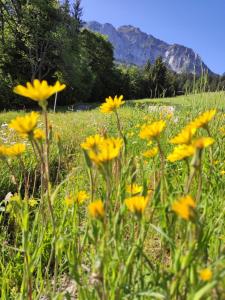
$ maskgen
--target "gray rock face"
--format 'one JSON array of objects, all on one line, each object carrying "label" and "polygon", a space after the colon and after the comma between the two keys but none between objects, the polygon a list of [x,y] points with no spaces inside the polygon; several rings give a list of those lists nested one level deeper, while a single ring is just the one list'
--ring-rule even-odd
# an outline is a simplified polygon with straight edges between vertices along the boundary
[{"label": "gray rock face", "polygon": [[129,25],[116,28],[109,23],[101,24],[95,21],[93,21],[86,23],[85,27],[91,30],[102,34],[108,36],[109,41],[111,42],[114,48],[114,56],[116,61],[121,63],[138,65],[139,66],[143,66],[149,59],[153,64],[157,57],[161,56],[170,69],[178,73],[192,73],[201,74],[203,70],[212,75],[212,71],[204,64],[199,55],[195,53],[192,49],[177,44],[171,45],[152,36],[143,32],[138,28]]}]

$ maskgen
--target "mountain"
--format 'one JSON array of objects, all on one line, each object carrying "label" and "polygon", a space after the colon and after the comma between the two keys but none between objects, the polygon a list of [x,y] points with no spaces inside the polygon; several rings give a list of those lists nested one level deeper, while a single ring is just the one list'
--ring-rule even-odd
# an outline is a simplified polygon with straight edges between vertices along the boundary
[{"label": "mountain", "polygon": [[85,23],[86,28],[92,31],[107,35],[114,48],[114,56],[116,61],[121,63],[138,65],[139,66],[143,66],[149,59],[153,64],[157,57],[161,56],[170,69],[178,73],[192,73],[201,74],[203,70],[208,72],[210,74],[214,74],[204,63],[199,55],[190,48],[177,44],[172,45],[160,40],[149,34],[143,32],[138,28],[128,25],[122,26],[116,29],[114,26],[108,23],[102,24],[95,21]]}]

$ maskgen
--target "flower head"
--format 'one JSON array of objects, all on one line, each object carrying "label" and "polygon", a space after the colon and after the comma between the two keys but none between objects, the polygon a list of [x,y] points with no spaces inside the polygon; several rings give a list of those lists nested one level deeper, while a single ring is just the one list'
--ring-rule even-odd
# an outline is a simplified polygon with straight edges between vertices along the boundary
[{"label": "flower head", "polygon": [[131,212],[136,214],[140,216],[141,215],[142,215],[147,205],[148,201],[147,197],[139,196],[136,196],[128,198],[125,199],[125,203],[127,207]]},{"label": "flower head", "polygon": [[143,188],[141,188],[143,187],[138,185],[134,183],[133,184],[127,185],[126,189],[127,193],[132,194],[130,195],[135,195],[141,193]]},{"label": "flower head", "polygon": [[7,146],[1,145],[0,148],[0,156],[4,157],[9,156],[18,156],[25,152],[26,146],[25,144],[18,143],[16,144],[15,144],[11,146]]},{"label": "flower head", "polygon": [[216,114],[216,110],[214,109],[212,110],[210,110],[205,112],[200,115],[194,120],[190,123],[190,125],[196,128],[198,128],[205,127],[212,119],[215,115]]},{"label": "flower head", "polygon": [[89,213],[91,217],[96,218],[102,219],[103,218],[105,214],[104,205],[102,201],[103,200],[97,200],[89,204],[88,209]]},{"label": "flower head", "polygon": [[192,126],[188,125],[184,128],[183,128],[181,132],[176,136],[170,140],[170,143],[175,144],[190,144],[191,142],[191,140],[196,131],[196,128]]},{"label": "flower head", "polygon": [[98,135],[91,136],[86,138],[86,141],[81,144],[81,147],[86,150],[93,150],[97,148],[99,144],[103,142],[104,140],[105,139],[101,136],[97,134]]},{"label": "flower head", "polygon": [[100,107],[100,111],[103,113],[110,113],[114,111],[126,102],[121,100],[123,100],[123,96],[122,95],[119,97],[115,96],[114,99],[111,97],[106,98],[106,102],[101,105]]},{"label": "flower head", "polygon": [[39,114],[35,112],[32,112],[22,117],[18,117],[10,122],[9,127],[13,129],[18,133],[23,136],[23,137],[31,134],[35,128],[36,128],[39,116]]},{"label": "flower head", "polygon": [[193,141],[193,143],[191,144],[195,145],[193,146],[199,149],[202,149],[210,146],[216,141],[213,138],[209,137],[202,137],[200,138],[199,138]]},{"label": "flower head", "polygon": [[47,81],[43,80],[44,81],[38,81],[40,80],[36,79],[32,82],[33,83],[27,82],[26,87],[21,85],[16,86],[13,91],[15,93],[39,102],[40,101],[44,101],[46,100],[54,94],[63,90],[66,86],[58,81],[52,86],[53,85],[48,85]]},{"label": "flower head", "polygon": [[44,140],[45,138],[45,133],[42,129],[38,128],[36,128],[33,133],[35,139],[38,140]]},{"label": "flower head", "polygon": [[89,196],[86,192],[86,191],[81,190],[83,191],[79,191],[77,194],[73,195],[69,194],[68,197],[67,195],[64,201],[67,207],[71,206],[75,203],[81,204],[86,200],[90,197]]},{"label": "flower head", "polygon": [[188,195],[186,196],[185,196],[176,201],[172,204],[172,210],[178,215],[182,218],[186,220],[190,220],[190,219],[193,215],[193,211],[196,206],[196,204],[192,197]]},{"label": "flower head", "polygon": [[148,150],[143,153],[143,156],[147,158],[151,158],[155,157],[158,153],[159,149],[158,151],[158,147],[153,147],[153,148]]},{"label": "flower head", "polygon": [[199,275],[199,276],[202,281],[210,281],[212,279],[212,275],[213,275],[211,270],[208,268],[207,268],[200,270]]},{"label": "flower head", "polygon": [[153,123],[149,125],[147,124],[143,125],[140,132],[140,137],[143,139],[152,140],[150,139],[155,138],[160,135],[160,134],[164,129],[166,125],[166,122],[162,120],[154,122]]},{"label": "flower head", "polygon": [[185,159],[193,155],[194,155],[195,151],[195,147],[192,145],[187,145],[183,144],[185,145],[179,145],[175,147],[172,153],[167,156],[167,160],[171,162],[173,162]]},{"label": "flower head", "polygon": [[87,153],[89,157],[94,163],[98,165],[106,163],[116,158],[120,155],[121,147],[122,149],[123,142],[121,138],[106,138],[98,142],[96,146],[87,151]]}]

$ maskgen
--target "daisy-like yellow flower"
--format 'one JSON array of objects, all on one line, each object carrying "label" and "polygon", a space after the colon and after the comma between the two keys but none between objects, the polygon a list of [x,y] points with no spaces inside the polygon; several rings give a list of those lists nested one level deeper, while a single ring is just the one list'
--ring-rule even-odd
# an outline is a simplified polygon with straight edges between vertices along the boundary
[{"label": "daisy-like yellow flower", "polygon": [[21,143],[16,143],[18,144],[15,144],[9,147],[7,147],[7,156],[18,156],[25,152],[26,148],[26,145]]},{"label": "daisy-like yellow flower", "polygon": [[209,281],[211,280],[213,275],[211,269],[207,268],[200,270],[199,275],[199,276],[202,281]]},{"label": "daisy-like yellow flower", "polygon": [[81,146],[84,150],[93,150],[97,149],[98,145],[104,141],[104,138],[98,134],[95,134],[97,135],[87,137],[85,142],[82,143]]},{"label": "daisy-like yellow flower", "polygon": [[76,196],[76,201],[80,204],[81,204],[86,200],[90,197],[89,196],[86,192],[87,191],[82,191],[84,190],[80,191],[79,191]]},{"label": "daisy-like yellow flower", "polygon": [[143,213],[147,205],[148,201],[147,197],[139,196],[136,196],[128,198],[125,199],[125,203],[128,209],[133,213],[138,214],[136,215],[141,216]]},{"label": "daisy-like yellow flower", "polygon": [[149,125],[147,124],[143,125],[141,129],[140,134],[139,136],[143,139],[152,140],[150,139],[155,138],[159,136],[161,132],[165,129],[166,123],[165,121],[161,120],[159,121],[154,122]]},{"label": "daisy-like yellow flower", "polygon": [[184,128],[183,128],[179,134],[170,140],[170,143],[178,145],[179,144],[190,144],[191,142],[191,140],[196,131],[196,128],[192,126],[189,125]]},{"label": "daisy-like yellow flower", "polygon": [[101,219],[103,218],[105,214],[104,205],[102,201],[103,200],[97,200],[89,204],[88,209],[89,213],[91,217]]},{"label": "daisy-like yellow flower", "polygon": [[213,138],[209,137],[203,137],[199,138],[193,141],[193,146],[199,149],[202,149],[210,146],[216,141]]},{"label": "daisy-like yellow flower", "polygon": [[135,195],[141,193],[143,188],[135,183],[132,184],[128,185],[127,184],[126,191],[126,192],[132,195]]},{"label": "daisy-like yellow flower", "polygon": [[22,96],[26,97],[39,102],[40,101],[44,101],[46,100],[54,94],[61,91],[66,88],[65,84],[60,84],[59,80],[52,86],[53,85],[48,85],[47,81],[43,80],[44,81],[38,81],[40,80],[36,79],[32,82],[33,83],[27,82],[26,86],[19,85],[14,88],[13,92]]},{"label": "daisy-like yellow flower", "polygon": [[147,158],[151,158],[155,157],[158,153],[159,152],[158,147],[153,147],[153,148],[148,150],[143,153],[143,156]]},{"label": "daisy-like yellow flower", "polygon": [[33,133],[35,139],[40,140],[44,140],[45,138],[45,133],[42,129],[38,128],[36,128]]},{"label": "daisy-like yellow flower", "polygon": [[18,133],[24,137],[25,137],[28,135],[32,134],[37,125],[39,114],[35,112],[31,112],[31,113],[21,117],[19,116],[15,119],[10,122],[9,127],[13,129]]},{"label": "daisy-like yellow flower", "polygon": [[89,157],[94,163],[98,165],[106,163],[116,158],[120,155],[121,147],[122,149],[123,142],[121,138],[107,138],[98,144],[96,148],[92,149],[87,152]]},{"label": "daisy-like yellow flower", "polygon": [[200,115],[194,120],[190,123],[190,125],[196,128],[198,128],[205,127],[212,119],[215,115],[216,113],[216,109],[212,109],[214,110],[210,110],[205,112]]},{"label": "daisy-like yellow flower", "polygon": [[38,203],[38,201],[33,198],[28,200],[28,205],[31,207],[35,207]]},{"label": "daisy-like yellow flower", "polygon": [[225,170],[221,170],[220,173],[222,176],[225,175]]},{"label": "daisy-like yellow flower", "polygon": [[106,102],[101,105],[100,107],[100,111],[103,113],[110,113],[114,111],[119,108],[119,107],[125,103],[126,102],[121,100],[123,100],[123,96],[122,95],[119,97],[115,96],[114,99],[111,97],[106,98]]},{"label": "daisy-like yellow flower", "polygon": [[182,160],[191,156],[194,155],[195,151],[195,147],[192,145],[187,145],[183,144],[185,145],[179,145],[175,147],[172,153],[167,156],[167,160],[171,162],[173,162],[177,161]]},{"label": "daisy-like yellow flower", "polygon": [[178,215],[182,218],[186,220],[190,220],[190,219],[193,215],[193,210],[195,209],[196,205],[196,204],[193,198],[189,195],[182,197],[178,200],[173,203],[172,206],[172,210]]}]

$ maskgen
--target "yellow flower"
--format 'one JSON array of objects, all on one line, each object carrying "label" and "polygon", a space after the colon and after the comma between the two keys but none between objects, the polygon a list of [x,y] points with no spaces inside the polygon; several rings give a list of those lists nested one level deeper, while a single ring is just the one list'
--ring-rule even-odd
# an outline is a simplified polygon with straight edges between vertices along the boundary
[{"label": "yellow flower", "polygon": [[80,204],[81,204],[86,200],[90,197],[89,196],[86,192],[87,191],[79,191],[76,196],[76,201]]},{"label": "yellow flower", "polygon": [[175,147],[172,153],[167,156],[167,160],[171,162],[173,162],[177,161],[182,160],[191,156],[195,153],[195,147],[192,145],[187,145],[183,144],[185,145],[179,145]]},{"label": "yellow flower", "polygon": [[19,144],[15,144],[11,146],[7,146],[9,147],[2,145],[0,147],[0,156],[18,156],[25,152],[26,147],[25,144],[17,143]]},{"label": "yellow flower", "polygon": [[184,128],[183,128],[181,132],[176,136],[170,140],[170,143],[175,144],[190,144],[192,138],[196,131],[196,128],[192,126],[188,125]]},{"label": "yellow flower", "polygon": [[40,140],[46,139],[45,138],[45,132],[41,129],[38,128],[34,130],[33,134],[35,139]]},{"label": "yellow flower", "polygon": [[28,205],[31,207],[33,207],[37,205],[38,203],[38,201],[33,198],[28,200]]},{"label": "yellow flower", "polygon": [[221,170],[220,173],[221,175],[225,175],[225,170]]},{"label": "yellow flower", "polygon": [[91,160],[98,165],[108,162],[116,158],[120,155],[120,151],[123,144],[123,143],[122,139],[118,138],[105,138],[107,139],[103,139],[103,141],[98,144],[95,148],[88,151],[88,155]]},{"label": "yellow flower", "polygon": [[223,137],[224,135],[225,137],[225,127],[221,127],[220,130],[220,131]]},{"label": "yellow flower", "polygon": [[31,134],[37,125],[38,117],[39,119],[39,114],[35,112],[31,112],[31,113],[26,115],[22,117],[18,117],[10,122],[9,127],[14,129],[18,133],[23,136],[27,136],[27,135]]},{"label": "yellow flower", "polygon": [[110,113],[114,111],[126,102],[121,100],[123,100],[123,96],[122,95],[119,97],[115,96],[114,99],[111,97],[106,98],[106,102],[101,105],[100,107],[100,111],[103,113]]},{"label": "yellow flower", "polygon": [[148,125],[143,125],[140,132],[140,136],[142,139],[146,139],[149,140],[158,136],[164,129],[166,125],[165,121],[161,120],[159,121],[153,122],[152,124]]},{"label": "yellow flower", "polygon": [[140,216],[141,215],[142,215],[147,205],[148,201],[148,199],[142,196],[136,196],[128,198],[125,199],[125,203],[127,207],[131,212],[136,214]]},{"label": "yellow flower", "polygon": [[211,270],[208,268],[204,268],[206,269],[202,269],[199,273],[200,279],[203,281],[210,281],[212,279],[212,275],[213,275]]},{"label": "yellow flower", "polygon": [[131,193],[129,194],[134,195],[141,193],[142,189],[142,188],[143,187],[138,185],[134,183],[130,185],[127,185],[126,189],[127,193]]},{"label": "yellow flower", "polygon": [[158,147],[154,147],[154,148],[148,150],[143,153],[143,156],[147,158],[151,158],[155,157],[158,153]]},{"label": "yellow flower", "polygon": [[178,215],[182,218],[186,220],[190,220],[190,219],[193,215],[193,210],[196,206],[196,204],[192,197],[188,195],[186,196],[185,196],[176,201],[172,204],[172,210]]},{"label": "yellow flower", "polygon": [[101,136],[97,134],[98,135],[91,136],[86,138],[86,141],[81,144],[81,147],[86,150],[93,150],[97,149],[98,145],[104,141],[104,138]]},{"label": "yellow flower", "polygon": [[97,200],[89,204],[88,209],[90,216],[94,218],[98,218],[100,219],[104,217],[105,213],[103,202],[101,200]]},{"label": "yellow flower", "polygon": [[214,110],[210,110],[205,112],[200,115],[194,120],[189,124],[192,126],[198,128],[205,127],[212,119],[215,115],[216,113],[216,109],[212,109]]},{"label": "yellow flower", "polygon": [[66,86],[58,81],[56,82],[54,86],[50,85],[48,85],[47,81],[43,80],[44,81],[38,81],[40,80],[36,79],[32,82],[33,83],[27,82],[26,87],[21,85],[16,86],[13,91],[15,93],[20,95],[31,99],[37,101],[44,101],[46,100],[54,94],[63,90]]},{"label": "yellow flower", "polygon": [[193,141],[193,146],[199,149],[202,149],[207,147],[213,144],[216,141],[213,138],[209,137],[202,137],[198,139]]},{"label": "yellow flower", "polygon": [[75,200],[73,196],[69,195],[66,197],[65,197],[64,201],[66,206],[70,207],[71,206],[75,203]]}]

